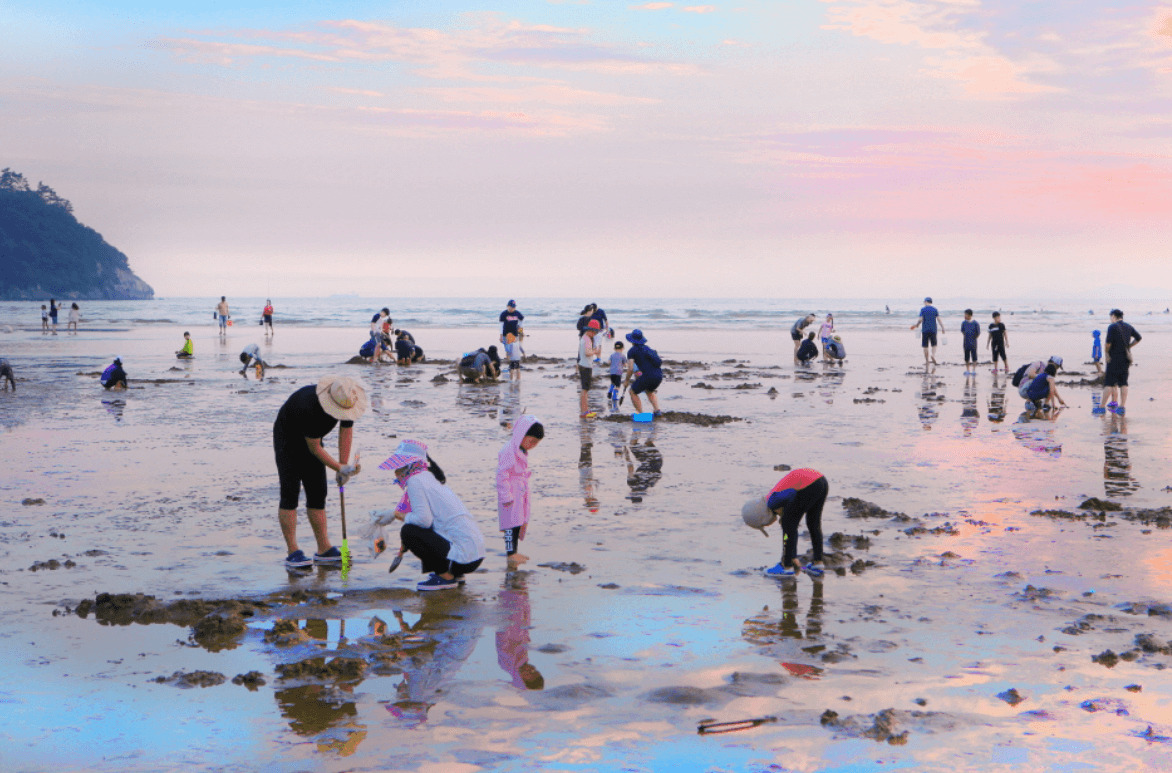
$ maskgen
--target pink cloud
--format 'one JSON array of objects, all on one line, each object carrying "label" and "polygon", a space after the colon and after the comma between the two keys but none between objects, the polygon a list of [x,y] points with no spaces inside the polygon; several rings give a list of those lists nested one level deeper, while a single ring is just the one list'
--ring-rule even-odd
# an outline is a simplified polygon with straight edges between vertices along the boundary
[{"label": "pink cloud", "polygon": [[153,47],[172,51],[191,61],[205,61],[225,65],[230,65],[241,59],[246,59],[269,57],[290,57],[325,62],[340,62],[341,58],[337,56],[309,51],[271,46],[186,39],[161,38],[151,43]]},{"label": "pink cloud", "polygon": [[376,97],[385,97],[386,95],[381,92],[371,90],[351,88],[341,87],[329,87],[329,90],[333,92],[350,95]]},{"label": "pink cloud", "polygon": [[673,6],[673,2],[649,2],[641,5],[629,6],[630,9],[637,10],[664,10]]},{"label": "pink cloud", "polygon": [[475,102],[487,102],[499,104],[512,104],[533,102],[554,105],[607,105],[658,104],[661,100],[577,89],[563,85],[550,84],[515,88],[490,87],[486,86],[472,87],[438,87],[414,89],[415,93],[438,98],[446,102],[470,103]]},{"label": "pink cloud", "polygon": [[688,6],[681,9],[682,11],[691,13],[704,14],[715,12],[718,9],[714,6],[708,5],[702,5],[698,6]]}]

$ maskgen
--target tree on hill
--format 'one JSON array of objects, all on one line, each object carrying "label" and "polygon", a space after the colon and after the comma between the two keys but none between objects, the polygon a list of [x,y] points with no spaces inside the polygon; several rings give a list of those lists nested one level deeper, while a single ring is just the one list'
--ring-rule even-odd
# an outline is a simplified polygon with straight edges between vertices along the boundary
[{"label": "tree on hill", "polygon": [[154,291],[131,271],[127,257],[105,241],[99,233],[75,220],[71,203],[41,181],[34,190],[23,175],[6,167],[0,173],[0,299],[40,299],[49,296],[66,299],[152,299]]}]

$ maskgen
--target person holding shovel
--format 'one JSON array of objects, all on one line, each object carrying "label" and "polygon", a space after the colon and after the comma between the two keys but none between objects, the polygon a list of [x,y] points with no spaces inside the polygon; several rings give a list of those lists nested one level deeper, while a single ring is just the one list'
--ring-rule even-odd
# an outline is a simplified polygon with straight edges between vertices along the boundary
[{"label": "person holding shovel", "polygon": [[[326,468],[336,471],[336,482],[342,487],[361,468],[349,462],[355,421],[365,413],[369,404],[365,389],[357,380],[348,377],[326,376],[315,385],[305,386],[291,395],[279,411],[273,426],[273,442],[280,484],[279,521],[288,551],[286,568],[301,568],[316,564],[339,565],[342,561],[341,551],[331,545],[327,532],[325,505],[327,489]],[[296,536],[297,514],[300,492],[305,487],[307,514],[318,548],[314,556],[309,558],[299,549]],[[323,438],[340,423],[337,460],[323,446]]]},{"label": "person holding shovel", "polygon": [[741,515],[746,524],[767,534],[765,527],[775,522],[780,514],[783,533],[783,552],[781,562],[765,571],[768,577],[793,577],[803,569],[797,558],[798,527],[804,515],[813,547],[813,561],[804,570],[813,577],[821,577],[825,570],[823,562],[823,537],[821,525],[822,510],[828,493],[828,484],[825,476],[813,469],[805,468],[791,471],[765,496],[755,498],[744,505]]}]

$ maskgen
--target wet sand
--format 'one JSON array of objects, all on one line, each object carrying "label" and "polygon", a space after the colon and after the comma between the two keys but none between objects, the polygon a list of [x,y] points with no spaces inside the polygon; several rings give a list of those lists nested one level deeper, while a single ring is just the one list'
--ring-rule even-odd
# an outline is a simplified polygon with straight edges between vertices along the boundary
[{"label": "wet sand", "polygon": [[[4,475],[0,505],[5,669],[0,695],[11,770],[702,770],[1057,769],[1081,764],[1104,771],[1166,767],[1172,724],[1164,667],[1172,662],[1172,594],[1169,590],[1170,421],[1161,335],[1144,330],[1127,418],[1092,416],[1089,387],[1064,389],[1070,408],[1052,421],[1020,421],[1022,400],[984,365],[973,380],[962,376],[958,344],[927,374],[914,337],[853,333],[845,366],[794,370],[786,334],[646,331],[671,371],[661,393],[664,410],[743,419],[713,427],[687,422],[579,422],[573,369],[547,361],[525,370],[520,385],[465,386],[435,379],[451,366],[344,366],[362,331],[281,328],[264,355],[283,365],[262,382],[239,376],[236,354],[260,334],[235,330],[223,347],[206,330],[196,332],[196,360],[174,361],[182,331],[159,327],[45,340],[31,333],[3,337],[6,357],[41,364],[18,369],[18,393],[0,393]],[[354,564],[347,577],[329,568],[292,576],[283,569],[270,438],[274,413],[292,390],[336,370],[363,376],[373,409],[356,427],[365,470],[346,490]],[[486,532],[489,557],[463,590],[420,596],[412,556],[392,576],[355,538],[371,509],[391,506],[399,491],[377,465],[404,436],[425,440]],[[768,538],[739,524],[740,504],[772,486],[788,466],[820,469],[832,486],[824,520],[830,571],[823,580],[768,581],[760,571],[776,562],[782,542],[776,525]],[[534,503],[523,571],[507,573],[496,522],[492,470],[509,421],[523,410],[541,417],[548,435],[532,456]],[[1086,373],[1083,335],[1015,338],[1011,356],[1062,354],[1073,372]],[[413,330],[431,356],[449,359],[494,337],[464,330]],[[527,352],[556,359],[574,353],[574,333],[536,330]],[[121,354],[135,389],[104,393],[92,374]],[[697,734],[701,721],[771,720],[729,735]],[[331,537],[340,542],[336,494],[330,492]]]}]

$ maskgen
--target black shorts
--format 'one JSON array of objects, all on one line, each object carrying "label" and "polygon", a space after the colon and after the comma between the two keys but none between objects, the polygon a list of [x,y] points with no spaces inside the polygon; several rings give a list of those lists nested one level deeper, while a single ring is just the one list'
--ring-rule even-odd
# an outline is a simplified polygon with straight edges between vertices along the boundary
[{"label": "black shorts", "polygon": [[967,346],[966,344],[963,348],[966,365],[970,361],[974,363],[978,362],[977,351],[975,346]]},{"label": "black shorts", "polygon": [[999,359],[1004,361],[1007,360],[1005,347],[1003,342],[997,342],[995,341],[991,343],[992,354],[992,358],[995,363]]},{"label": "black shorts", "polygon": [[1105,374],[1104,387],[1128,387],[1129,363],[1120,367],[1116,367],[1112,365],[1108,365]]},{"label": "black shorts", "polygon": [[796,342],[801,341],[802,337],[803,337],[801,332],[796,332],[791,329],[791,336],[792,340]]},{"label": "black shorts", "polygon": [[937,334],[934,330],[933,332],[923,331],[922,334],[922,347],[937,346]]},{"label": "black shorts", "polygon": [[622,374],[610,374],[610,380],[613,387],[617,389],[621,384],[622,378]]},{"label": "black shorts", "polygon": [[280,488],[280,497],[279,508],[285,510],[296,510],[299,504],[300,490],[304,485],[307,509],[324,509],[326,500],[327,486],[326,465],[309,452],[304,438],[297,438],[290,441],[274,433],[274,448]]},{"label": "black shorts", "polygon": [[592,380],[593,372],[592,368],[586,368],[579,365],[578,368],[578,373],[582,390],[589,390],[592,385]]},{"label": "black shorts", "polygon": [[272,324],[272,315],[268,314],[264,315],[264,322],[270,325]]},{"label": "black shorts", "polygon": [[662,375],[654,375],[642,374],[632,383],[630,391],[634,395],[645,393],[654,393],[660,385],[663,379]]}]

